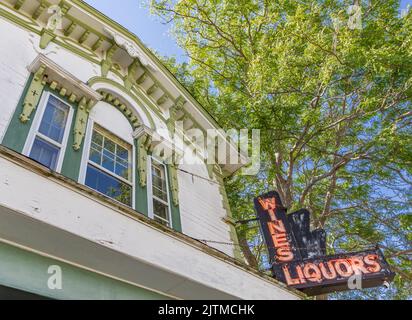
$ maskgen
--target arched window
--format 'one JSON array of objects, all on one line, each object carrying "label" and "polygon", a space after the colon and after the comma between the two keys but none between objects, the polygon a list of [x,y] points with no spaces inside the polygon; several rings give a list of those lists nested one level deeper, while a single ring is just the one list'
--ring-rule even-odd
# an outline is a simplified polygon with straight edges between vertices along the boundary
[{"label": "arched window", "polygon": [[93,128],[85,179],[85,185],[120,202],[132,207],[133,191],[133,159],[132,155],[133,151],[133,146],[101,127],[95,122]]},{"label": "arched window", "polygon": [[81,170],[79,177],[80,182],[102,194],[131,207],[134,207],[135,167],[135,149],[133,135],[133,127],[121,111],[106,102],[100,101],[94,107],[91,111],[89,117],[85,140]]}]

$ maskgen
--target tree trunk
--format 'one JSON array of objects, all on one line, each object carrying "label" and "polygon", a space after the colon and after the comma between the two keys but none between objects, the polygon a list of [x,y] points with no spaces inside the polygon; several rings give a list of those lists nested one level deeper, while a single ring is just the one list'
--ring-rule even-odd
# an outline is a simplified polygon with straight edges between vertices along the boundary
[{"label": "tree trunk", "polygon": [[246,230],[239,230],[238,233],[238,240],[243,254],[249,266],[253,268],[258,269],[259,265],[257,260],[256,259],[256,258],[250,249],[250,248],[247,241],[246,234]]}]

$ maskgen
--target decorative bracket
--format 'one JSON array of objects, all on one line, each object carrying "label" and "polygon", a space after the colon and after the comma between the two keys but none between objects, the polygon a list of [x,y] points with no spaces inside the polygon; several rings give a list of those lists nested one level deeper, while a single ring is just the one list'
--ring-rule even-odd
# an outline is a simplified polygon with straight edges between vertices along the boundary
[{"label": "decorative bracket", "polygon": [[75,151],[80,150],[80,147],[84,138],[87,124],[87,122],[90,111],[96,103],[96,101],[91,100],[87,101],[87,100],[84,96],[80,101],[78,105],[75,122],[74,127],[74,142],[73,147]]},{"label": "decorative bracket", "polygon": [[[48,19],[46,27],[42,29],[40,34],[41,36],[39,46],[41,49],[45,49],[54,38],[56,38],[55,31],[58,26],[62,24],[62,20],[64,15],[70,10],[71,6],[64,1],[60,1],[62,2],[58,5],[53,5],[48,7],[48,11],[52,13],[52,14]],[[41,1],[40,5],[33,15],[33,18],[36,20],[42,13],[46,9],[48,5],[45,1]]]},{"label": "decorative bracket", "polygon": [[117,45],[122,48],[126,50],[129,55],[133,58],[138,58],[142,64],[143,65],[149,68],[153,71],[156,72],[157,70],[156,66],[151,62],[149,58],[146,58],[146,56],[143,50],[135,44],[114,31],[106,27],[105,32],[110,35],[111,35]]},{"label": "decorative bracket", "polygon": [[175,123],[177,120],[177,113],[180,111],[184,111],[183,106],[186,102],[186,100],[181,96],[180,96],[176,99],[175,103],[169,110],[170,115],[168,121],[167,119],[167,124],[169,131],[173,131],[175,127]]},{"label": "decorative bracket", "polygon": [[23,110],[19,118],[21,122],[25,123],[29,121],[32,113],[36,108],[40,99],[41,94],[46,84],[46,81],[44,75],[46,69],[46,65],[42,64],[35,73],[23,103]]},{"label": "decorative bracket", "polygon": [[169,166],[170,178],[170,183],[172,198],[173,205],[177,207],[179,205],[178,188],[178,175],[177,177],[178,164],[176,163],[174,163]]},{"label": "decorative bracket", "polygon": [[113,57],[119,47],[115,44],[114,44],[107,52],[105,61],[104,59],[101,66],[102,76],[105,77],[106,77],[113,64]]},{"label": "decorative bracket", "polygon": [[125,87],[127,91],[130,91],[134,84],[136,80],[136,76],[138,68],[140,67],[140,63],[138,59],[135,59],[133,63],[129,66],[128,74],[125,79],[124,82]]},{"label": "decorative bracket", "polygon": [[142,187],[146,187],[147,183],[147,163],[148,151],[150,147],[152,139],[152,132],[149,128],[145,126],[140,126],[134,133],[134,138],[137,139],[138,155],[138,162],[137,164],[139,176],[139,183]]}]

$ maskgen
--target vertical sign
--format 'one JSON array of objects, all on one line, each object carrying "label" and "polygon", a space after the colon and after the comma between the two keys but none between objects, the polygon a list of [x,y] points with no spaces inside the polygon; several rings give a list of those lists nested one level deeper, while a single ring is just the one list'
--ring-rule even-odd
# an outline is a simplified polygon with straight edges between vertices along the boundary
[{"label": "vertical sign", "polygon": [[348,290],[348,283],[353,276],[358,276],[361,282],[362,288],[366,288],[381,285],[385,281],[391,281],[394,276],[381,251],[377,248],[354,253],[350,253],[326,256],[326,232],[322,229],[310,230],[310,214],[308,210],[304,209],[288,214],[281,201],[279,194],[273,190],[254,199],[255,210],[261,225],[261,230],[268,248],[272,271],[275,278],[294,288],[301,290],[309,295],[317,295],[337,291]]}]

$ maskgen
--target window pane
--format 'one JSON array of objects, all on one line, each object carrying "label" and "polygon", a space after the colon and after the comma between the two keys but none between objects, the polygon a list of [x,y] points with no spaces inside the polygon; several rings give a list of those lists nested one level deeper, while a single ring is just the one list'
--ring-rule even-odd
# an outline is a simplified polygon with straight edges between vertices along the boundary
[{"label": "window pane", "polygon": [[124,165],[118,162],[116,162],[116,166],[115,171],[116,174],[126,179],[129,179],[129,169],[126,162],[126,165]]},{"label": "window pane", "polygon": [[114,172],[114,155],[106,150],[104,150],[103,153],[103,159],[102,166],[112,172]]},{"label": "window pane", "polygon": [[69,112],[69,107],[65,104],[56,98],[52,96],[50,96],[40,125],[39,132],[59,143],[62,142]]},{"label": "window pane", "polygon": [[103,145],[103,136],[99,133],[97,131],[93,131],[92,140],[93,143],[98,146],[102,147]]},{"label": "window pane", "polygon": [[86,176],[86,180],[85,184],[90,187],[118,201],[130,206],[132,205],[132,187],[129,185],[124,183],[96,168],[91,165],[88,165]]},{"label": "window pane", "polygon": [[[93,131],[89,160],[103,167],[109,171],[112,172],[118,176],[131,181],[131,172],[130,157],[131,147],[128,149],[118,144],[119,139],[109,133],[106,133],[99,127]],[[125,142],[124,145],[128,145]]]},{"label": "window pane", "polygon": [[37,137],[36,137],[29,157],[35,160],[49,168],[53,170],[56,170],[57,163],[57,159],[59,154],[60,149],[57,147]]},{"label": "window pane", "polygon": [[169,215],[168,198],[166,182],[166,177],[165,168],[162,164],[158,164],[153,161],[151,170],[152,176],[152,181],[153,203],[153,210],[154,220],[155,220],[165,225],[169,226]]},{"label": "window pane", "polygon": [[158,198],[167,202],[168,200],[166,183],[165,176],[164,167],[160,165],[154,164],[152,166],[152,177],[153,195]]},{"label": "window pane", "polygon": [[128,150],[119,145],[117,145],[117,147],[116,154],[119,159],[126,161],[128,161],[129,154]]},{"label": "window pane", "polygon": [[168,221],[169,221],[168,207],[164,204],[154,199],[153,202],[153,211],[155,218],[162,218],[160,219],[162,222],[162,219]]},{"label": "window pane", "polygon": [[153,186],[159,189],[159,190],[166,191],[166,181],[164,179],[160,178],[157,176],[153,176]]},{"label": "window pane", "polygon": [[101,165],[102,159],[102,149],[98,147],[96,147],[92,142],[92,147],[91,147],[89,159],[95,163]]},{"label": "window pane", "polygon": [[113,154],[115,154],[115,143],[107,138],[104,141],[104,149],[112,153]]},{"label": "window pane", "polygon": [[167,196],[167,192],[160,190],[154,186],[153,189],[153,195],[160,199],[165,201],[167,202],[168,200]]}]

